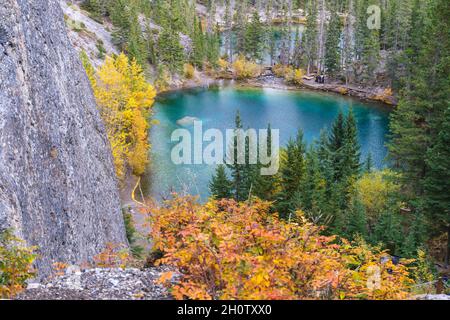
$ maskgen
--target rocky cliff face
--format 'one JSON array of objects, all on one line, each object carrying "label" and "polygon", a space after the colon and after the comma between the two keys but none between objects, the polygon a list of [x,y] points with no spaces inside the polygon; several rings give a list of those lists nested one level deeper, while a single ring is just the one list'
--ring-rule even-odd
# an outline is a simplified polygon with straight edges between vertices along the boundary
[{"label": "rocky cliff face", "polygon": [[39,246],[37,267],[42,274],[49,274],[53,262],[83,263],[102,251],[106,243],[126,243],[124,228],[112,158],[104,128],[99,116],[87,77],[75,51],[71,46],[67,36],[62,12],[57,0],[0,0],[0,229],[13,227],[29,244]]}]

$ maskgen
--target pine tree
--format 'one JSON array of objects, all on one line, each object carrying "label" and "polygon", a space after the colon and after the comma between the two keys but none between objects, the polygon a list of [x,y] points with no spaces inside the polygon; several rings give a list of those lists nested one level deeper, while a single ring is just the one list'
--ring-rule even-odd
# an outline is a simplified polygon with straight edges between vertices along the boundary
[{"label": "pine tree", "polygon": [[283,65],[288,65],[290,61],[290,54],[289,50],[290,46],[289,39],[290,36],[289,31],[289,26],[288,7],[287,3],[283,0],[281,9],[282,11],[282,21],[280,33],[280,38],[277,45],[279,48],[279,63]]},{"label": "pine tree", "polygon": [[234,17],[234,28],[236,35],[236,51],[239,55],[245,53],[245,39],[247,20],[247,0],[240,1],[236,1],[236,9]]},{"label": "pine tree", "polygon": [[248,199],[249,191],[246,186],[245,168],[246,166],[245,164],[239,163],[238,158],[239,158],[238,137],[238,131],[243,129],[242,121],[239,110],[236,115],[235,122],[235,136],[232,142],[231,150],[232,154],[226,155],[230,158],[233,159],[233,163],[227,165],[231,172],[232,179],[233,183],[233,187],[234,197],[236,201],[243,201]]},{"label": "pine tree", "polygon": [[358,198],[355,198],[350,209],[350,216],[349,220],[348,233],[351,239],[355,239],[359,236],[363,237],[366,241],[368,238],[367,221],[367,217],[364,205],[362,203]]},{"label": "pine tree", "polygon": [[373,170],[374,165],[373,163],[372,154],[370,151],[369,153],[366,160],[365,165],[365,172],[367,173],[371,173]]},{"label": "pine tree", "polygon": [[310,0],[308,5],[307,14],[306,28],[305,35],[305,58],[307,59],[306,63],[307,67],[307,74],[309,75],[311,71],[318,59],[317,54],[318,47],[317,40],[318,31],[317,30],[317,6],[315,0]]},{"label": "pine tree", "polygon": [[218,67],[217,66],[218,61],[220,57],[220,37],[219,28],[220,27],[216,26],[216,32],[208,33],[206,35],[206,58],[210,65],[214,68]]},{"label": "pine tree", "polygon": [[183,64],[185,58],[184,54],[184,50],[180,43],[180,38],[179,34],[167,28],[168,29],[162,29],[159,36],[157,44],[158,51],[158,61],[168,67],[170,71],[175,72],[179,72],[182,70]]},{"label": "pine tree", "polygon": [[399,255],[402,249],[402,244],[404,240],[404,235],[402,231],[402,221],[400,216],[393,210],[388,210],[382,214],[377,223],[375,227],[374,233],[371,240],[375,243],[382,243],[392,254]]},{"label": "pine tree", "polygon": [[345,19],[343,40],[342,61],[342,66],[344,69],[345,81],[347,86],[351,82],[354,71],[353,66],[354,68],[354,58],[355,54],[354,41],[354,11],[353,0],[349,0],[349,6],[347,15]]},{"label": "pine tree", "polygon": [[339,181],[344,175],[342,164],[343,160],[343,156],[342,152],[345,145],[346,134],[346,130],[345,119],[344,115],[341,111],[333,124],[328,141],[328,149],[330,152],[332,159],[332,163],[334,175],[334,181]]},{"label": "pine tree", "polygon": [[344,145],[343,154],[345,159],[344,162],[348,176],[358,176],[360,173],[361,163],[360,165],[361,158],[360,160],[361,155],[359,142],[358,139],[358,131],[355,117],[352,108],[346,117],[345,124],[345,128]]},{"label": "pine tree", "polygon": [[283,213],[285,218],[296,209],[296,205],[294,201],[294,197],[298,192],[299,190],[305,175],[305,154],[306,148],[303,139],[303,133],[300,129],[295,140],[291,139],[287,144],[282,162],[281,173],[281,192],[280,192],[278,208],[279,212]]},{"label": "pine tree", "polygon": [[129,39],[130,25],[130,8],[125,0],[115,0],[112,5],[110,11],[110,15],[114,28],[112,34],[113,42],[124,52]]},{"label": "pine tree", "polygon": [[[277,182],[277,175],[270,176],[261,175],[260,171],[263,167],[259,161],[255,172],[256,176],[254,182],[253,194],[257,197],[264,200],[269,201],[274,201],[275,197]],[[271,153],[272,145],[272,140],[271,127],[269,123],[268,130],[267,145],[268,157],[274,157]],[[258,150],[258,154],[262,151]]]},{"label": "pine tree", "polygon": [[244,46],[244,50],[246,57],[255,61],[259,61],[262,60],[263,49],[264,45],[264,40],[263,25],[260,19],[259,13],[256,10],[253,14],[251,22],[246,26],[245,35]]},{"label": "pine tree", "polygon": [[327,71],[331,76],[335,76],[340,70],[340,63],[341,55],[340,50],[341,28],[341,22],[336,10],[333,10],[327,31],[327,35],[325,47],[325,66]]},{"label": "pine tree", "polygon": [[224,45],[226,54],[228,57],[228,61],[230,64],[233,63],[233,51],[232,30],[232,15],[231,0],[225,0],[225,12],[224,21],[226,30],[225,32],[225,36]]},{"label": "pine tree", "polygon": [[402,172],[402,179],[406,187],[405,192],[408,197],[422,196],[424,191],[424,179],[430,169],[426,158],[431,156],[428,151],[433,149],[439,140],[438,136],[441,130],[445,111],[448,107],[449,95],[449,77],[447,72],[450,68],[448,56],[450,49],[449,18],[449,8],[445,0],[437,0],[429,4],[427,16],[430,20],[426,27],[424,42],[410,81],[405,88],[399,104],[392,116],[390,125],[392,134],[389,146],[390,156],[394,161],[394,165]]},{"label": "pine tree", "polygon": [[447,232],[448,242],[447,246],[446,263],[449,264],[450,248],[450,160],[450,108],[448,108],[444,116],[444,121],[436,143],[434,147],[428,150],[426,160],[429,169],[424,180],[424,195],[427,211],[434,226],[433,230],[436,235],[442,232]]},{"label": "pine tree", "polygon": [[305,176],[301,184],[301,187],[297,197],[297,208],[301,209],[306,212],[308,217],[315,223],[325,223],[327,222],[324,215],[327,213],[326,202],[326,197],[327,185],[326,178],[320,168],[320,162],[317,150],[312,145],[306,154],[305,161]]},{"label": "pine tree", "polygon": [[226,167],[223,165],[219,165],[216,170],[216,172],[212,179],[210,183],[210,191],[212,196],[217,199],[228,199],[232,198],[232,190],[233,184],[228,178],[226,172]]},{"label": "pine tree", "polygon": [[192,38],[193,42],[193,51],[191,61],[193,64],[199,68],[203,68],[203,63],[205,62],[206,56],[206,41],[204,33],[203,33],[201,21],[199,21],[196,17],[194,20],[194,30]]},{"label": "pine tree", "polygon": [[134,58],[140,65],[144,66],[147,60],[148,53],[140,24],[139,23],[138,16],[137,12],[133,12],[130,18],[130,28],[128,36],[128,41],[127,45],[126,50],[130,57]]}]

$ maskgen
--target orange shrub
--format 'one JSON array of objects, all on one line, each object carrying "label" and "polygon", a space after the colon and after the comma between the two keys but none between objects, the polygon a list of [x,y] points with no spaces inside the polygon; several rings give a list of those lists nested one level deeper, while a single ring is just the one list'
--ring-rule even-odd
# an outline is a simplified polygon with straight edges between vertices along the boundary
[{"label": "orange shrub", "polygon": [[299,219],[298,223],[289,223],[268,212],[271,204],[257,200],[251,205],[237,203],[231,200],[213,201],[201,206],[192,197],[171,199],[163,207],[151,209],[151,235],[154,239],[155,249],[160,251],[165,255],[158,263],[176,267],[183,275],[178,283],[172,287],[172,292],[176,299],[368,299],[402,299],[408,296],[408,286],[411,282],[405,264],[395,265],[381,262],[385,253],[378,249],[370,248],[362,242],[353,245],[345,242],[341,245],[336,244],[336,238],[321,236],[322,229],[309,223],[298,213]]},{"label": "orange shrub", "polygon": [[131,257],[128,249],[127,248],[112,244],[113,243],[108,243],[104,251],[98,255],[94,257],[95,266],[102,268],[124,268],[128,265],[131,260]]},{"label": "orange shrub", "polygon": [[384,92],[374,95],[373,98],[375,100],[380,101],[386,104],[393,105],[394,103],[393,91],[391,88],[387,88],[382,91]]}]

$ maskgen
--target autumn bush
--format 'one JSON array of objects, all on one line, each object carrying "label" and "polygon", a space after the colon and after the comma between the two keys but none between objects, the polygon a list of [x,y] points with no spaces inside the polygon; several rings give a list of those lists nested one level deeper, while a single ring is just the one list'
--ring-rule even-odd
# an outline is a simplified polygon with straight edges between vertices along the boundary
[{"label": "autumn bush", "polygon": [[11,230],[0,232],[0,298],[13,298],[24,289],[26,281],[34,276],[34,272],[32,265],[36,257],[34,251],[37,249],[33,247],[26,247],[23,243],[23,241],[14,236]]},{"label": "autumn bush", "polygon": [[276,64],[273,68],[272,70],[276,77],[283,78],[289,83],[291,83],[295,85],[302,85],[303,83],[303,77],[305,73],[302,69],[296,69],[291,66],[280,64]]},{"label": "autumn bush", "polygon": [[130,61],[126,55],[121,54],[115,57],[107,57],[103,66],[96,72],[89,63],[87,57],[82,55],[82,60],[90,80],[101,116],[106,126],[108,136],[112,149],[116,171],[119,179],[123,179],[128,168],[132,170],[135,175],[143,175],[148,163],[148,151],[150,146],[148,142],[149,117],[156,93],[155,89],[146,81],[141,66],[134,60]]},{"label": "autumn bush", "polygon": [[356,187],[357,193],[366,211],[369,224],[374,225],[376,220],[385,212],[393,205],[389,200],[394,194],[400,191],[400,185],[398,184],[399,176],[394,172],[388,169],[369,173],[365,173],[361,178],[356,181]]},{"label": "autumn bush", "polygon": [[217,63],[220,70],[222,71],[226,71],[228,69],[229,65],[228,61],[226,59],[220,58],[219,57],[218,63]]},{"label": "autumn bush", "polygon": [[94,263],[96,267],[103,268],[126,268],[131,261],[132,257],[131,258],[130,252],[128,248],[124,246],[118,245],[112,243],[108,243],[105,248],[101,253],[94,257]]},{"label": "autumn bush", "polygon": [[[301,211],[297,213],[298,219],[295,223],[282,220],[270,212],[270,204],[257,200],[250,204],[239,204],[232,200],[211,201],[204,205],[199,205],[193,197],[181,198],[176,197],[160,207],[151,209],[151,235],[154,239],[155,249],[163,252],[163,257],[158,263],[172,266],[178,269],[183,275],[179,282],[171,288],[176,299],[379,299],[403,299],[408,297],[408,286],[412,284],[405,264],[394,265],[380,248],[369,247],[363,240],[351,244],[345,241],[339,242],[333,237],[321,236],[322,229],[309,223],[303,217]],[[164,280],[171,277],[164,275]]]},{"label": "autumn bush", "polygon": [[186,79],[190,79],[194,78],[195,72],[195,67],[191,64],[185,64],[184,67],[184,75]]},{"label": "autumn bush", "polygon": [[275,64],[272,69],[275,76],[281,78],[285,78],[285,76],[293,70],[292,67],[286,65],[280,64]]},{"label": "autumn bush", "polygon": [[394,103],[393,100],[393,92],[392,88],[386,88],[380,93],[375,94],[372,98],[372,99],[383,102],[383,103],[391,105]]},{"label": "autumn bush", "polygon": [[246,59],[245,57],[241,55],[233,64],[234,73],[236,78],[241,80],[254,78],[260,75],[261,73],[261,67],[256,63]]},{"label": "autumn bush", "polygon": [[302,69],[292,69],[287,75],[286,73],[285,79],[286,81],[295,85],[301,85],[303,84],[303,80],[304,72]]}]

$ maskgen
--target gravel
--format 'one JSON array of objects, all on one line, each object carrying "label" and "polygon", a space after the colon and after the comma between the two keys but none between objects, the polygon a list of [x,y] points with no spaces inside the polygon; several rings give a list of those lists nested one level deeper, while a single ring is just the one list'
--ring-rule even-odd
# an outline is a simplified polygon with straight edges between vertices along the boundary
[{"label": "gravel", "polygon": [[[115,268],[111,269],[106,269],[98,268],[81,271],[76,268],[69,268],[65,275],[59,276],[42,283],[30,283],[25,291],[16,298],[19,300],[168,300],[172,299],[166,288],[157,282],[163,273],[170,271],[169,267],[159,267],[141,270],[132,268],[126,269]],[[173,276],[172,282],[176,281],[176,276]]]}]

